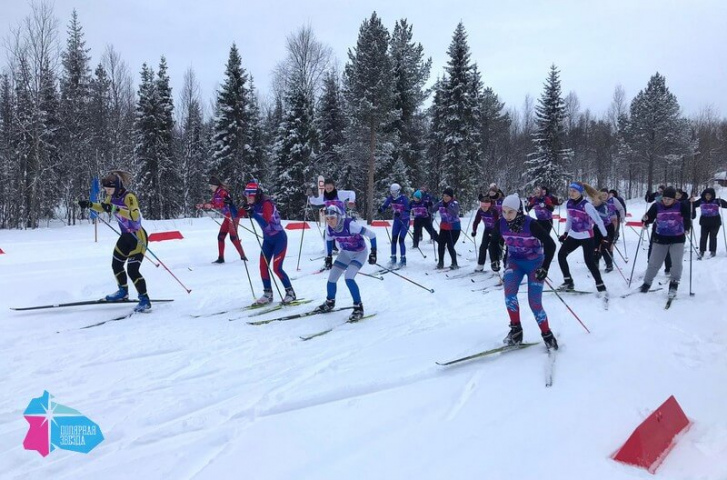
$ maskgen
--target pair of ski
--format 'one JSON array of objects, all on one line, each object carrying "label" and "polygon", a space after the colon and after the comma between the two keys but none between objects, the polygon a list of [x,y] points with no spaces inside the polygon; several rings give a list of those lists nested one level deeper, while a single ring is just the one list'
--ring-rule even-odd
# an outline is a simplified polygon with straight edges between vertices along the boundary
[{"label": "pair of ski", "polygon": [[[320,314],[324,314],[353,309],[352,305],[347,307],[342,307],[327,311],[321,311],[317,309],[308,312],[298,313],[276,318],[257,321],[247,322],[250,325],[258,326],[276,322],[289,321],[308,317]],[[370,318],[376,315],[376,313],[365,315],[360,319],[354,320],[350,319],[343,323],[325,330],[306,336],[300,336],[301,340],[305,341],[325,335],[339,327],[348,324],[357,323],[362,320]],[[232,318],[228,321],[233,321],[238,319]]]},{"label": "pair of ski", "polygon": [[[496,275],[494,272],[474,271],[469,271],[456,274],[446,274],[447,280],[451,280],[469,277],[482,277],[486,279],[492,278]],[[472,282],[475,283],[474,278],[471,278]]]},{"label": "pair of ski", "polygon": [[239,311],[255,311],[248,316],[257,316],[262,315],[285,308],[286,307],[300,305],[309,303],[313,300],[299,299],[294,300],[294,301],[286,303],[281,302],[271,306],[270,303],[262,304],[254,303],[244,307],[202,314],[191,315],[192,318],[198,318],[216,316],[222,315],[230,313],[235,313]]},{"label": "pair of ski", "polygon": [[[494,355],[500,355],[525,349],[539,344],[535,342],[530,343],[524,343],[513,345],[507,345],[487,350],[445,362],[436,362],[437,365],[444,366],[449,366],[454,365],[468,361]],[[547,349],[548,356],[545,367],[545,387],[551,387],[553,383],[555,362],[557,357],[557,350],[551,349]]]}]

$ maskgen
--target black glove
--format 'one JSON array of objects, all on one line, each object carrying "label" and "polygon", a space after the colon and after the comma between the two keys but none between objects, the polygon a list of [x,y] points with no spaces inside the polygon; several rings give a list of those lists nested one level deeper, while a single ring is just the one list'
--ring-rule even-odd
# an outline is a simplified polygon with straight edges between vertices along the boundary
[{"label": "black glove", "polygon": [[548,270],[544,268],[541,267],[535,270],[535,278],[539,281],[544,281],[546,278],[548,274]]},{"label": "black glove", "polygon": [[103,202],[105,203],[101,203],[101,206],[105,212],[110,213],[111,213],[114,207],[111,203],[107,203]]},{"label": "black glove", "polygon": [[472,237],[476,237],[476,231],[473,230],[471,234]]},{"label": "black glove", "polygon": [[499,272],[500,270],[500,262],[498,261],[492,261],[491,264],[491,268],[493,272]]},{"label": "black glove", "polygon": [[89,200],[79,200],[78,203],[79,207],[83,209],[86,208],[90,208],[92,204]]},{"label": "black glove", "polygon": [[253,204],[249,203],[245,203],[242,207],[248,214],[248,215],[252,214],[253,210]]},{"label": "black glove", "polygon": [[229,205],[227,206],[231,206],[234,204],[233,200],[231,196],[228,196],[224,198],[224,204]]},{"label": "black glove", "polygon": [[328,270],[332,269],[333,263],[332,257],[333,256],[329,255],[325,257],[325,269]]},{"label": "black glove", "polygon": [[564,233],[558,237],[559,242],[562,243],[566,240],[567,236],[567,233]]},{"label": "black glove", "polygon": [[377,260],[377,252],[375,248],[372,248],[368,258],[368,263],[372,265],[376,264]]}]

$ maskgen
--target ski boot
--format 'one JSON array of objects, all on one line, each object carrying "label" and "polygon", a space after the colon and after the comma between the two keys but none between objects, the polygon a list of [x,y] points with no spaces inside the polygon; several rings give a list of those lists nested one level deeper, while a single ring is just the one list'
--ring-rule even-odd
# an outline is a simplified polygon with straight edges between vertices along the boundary
[{"label": "ski boot", "polygon": [[287,304],[292,302],[296,300],[297,298],[295,293],[292,287],[290,287],[285,289],[285,296],[282,301],[283,304]]},{"label": "ski boot", "polygon": [[574,283],[571,277],[565,277],[563,282],[558,288],[558,290],[563,291],[573,291],[574,289]]},{"label": "ski boot", "polygon": [[523,332],[521,324],[514,324],[510,323],[510,331],[503,341],[506,345],[510,346],[519,345],[523,342]]},{"label": "ski boot", "polygon": [[677,281],[672,280],[669,284],[668,294],[668,298],[671,299],[675,298],[677,293],[678,285],[679,287],[679,282]]},{"label": "ski boot", "polygon": [[322,304],[317,307],[314,311],[318,313],[327,313],[332,311],[335,307],[335,299],[326,299],[326,301]]},{"label": "ski boot", "polygon": [[444,265],[442,260],[440,260],[437,264],[435,268],[438,270],[442,270],[444,269]]},{"label": "ski boot", "polygon": [[642,293],[646,293],[650,291],[651,285],[647,283],[643,283],[640,288],[639,291]]},{"label": "ski boot", "polygon": [[548,350],[552,349],[557,350],[559,349],[558,344],[556,339],[552,332],[553,331],[548,330],[550,331],[541,334],[544,341]]},{"label": "ski boot", "polygon": [[273,293],[271,289],[265,289],[262,296],[255,301],[256,305],[260,306],[274,302],[273,301]]},{"label": "ski boot", "polygon": [[119,285],[119,290],[116,292],[105,297],[105,301],[110,302],[116,302],[123,301],[128,299],[128,287]]},{"label": "ski boot", "polygon": [[483,272],[484,268],[484,264],[478,264],[475,268],[474,272]]},{"label": "ski boot", "polygon": [[716,252],[710,252],[710,258],[712,258],[716,257]]},{"label": "ski boot", "polygon": [[364,312],[362,303],[358,303],[353,305],[353,310],[349,317],[349,322],[356,322],[362,319],[364,315]]},{"label": "ski boot", "polygon": [[613,268],[613,264],[609,265],[607,265],[605,269],[605,273],[609,273],[613,271],[614,267]]},{"label": "ski boot", "polygon": [[406,267],[406,256],[401,256],[400,260],[398,264],[398,267],[401,268]]},{"label": "ski boot", "polygon": [[456,259],[457,258],[453,259],[451,264],[450,266],[450,270],[455,270],[459,269],[459,267]]},{"label": "ski boot", "polygon": [[223,257],[217,257],[219,258],[211,263],[216,264],[220,264],[225,263],[225,261]]},{"label": "ski boot", "polygon": [[148,294],[139,294],[139,300],[138,304],[134,307],[134,312],[145,312],[151,309],[152,306],[149,298]]},{"label": "ski boot", "polygon": [[387,264],[387,268],[394,268],[397,266],[396,255],[392,255],[390,258],[389,262]]}]

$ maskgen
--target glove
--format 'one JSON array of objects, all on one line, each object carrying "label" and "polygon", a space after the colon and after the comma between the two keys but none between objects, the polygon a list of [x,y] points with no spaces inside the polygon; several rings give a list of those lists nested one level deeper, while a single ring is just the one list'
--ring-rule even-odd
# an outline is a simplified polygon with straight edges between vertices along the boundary
[{"label": "glove", "polygon": [[472,237],[476,237],[476,231],[473,230],[471,234]]},{"label": "glove", "polygon": [[383,207],[379,207],[378,209],[378,213],[383,213],[384,209],[383,211]]},{"label": "glove", "polygon": [[226,196],[224,200],[224,204],[228,205],[229,206],[233,205],[233,201],[231,197],[230,196]]},{"label": "glove", "polygon": [[376,264],[377,260],[377,252],[375,248],[372,248],[368,258],[368,263],[372,265]]},{"label": "glove", "polygon": [[491,264],[491,268],[493,272],[499,272],[500,270],[500,262],[498,261],[492,261]]},{"label": "glove", "polygon": [[79,200],[78,203],[79,207],[83,209],[86,208],[90,208],[92,204],[89,200]]},{"label": "glove", "polygon": [[332,257],[333,256],[329,255],[325,257],[325,269],[328,270],[332,269],[333,263]]},{"label": "glove", "polygon": [[394,213],[394,218],[400,219],[399,218],[401,217],[401,213],[397,211],[397,212]]},{"label": "glove", "polygon": [[111,203],[101,203],[101,206],[105,212],[110,213],[113,211],[114,207]]},{"label": "glove", "polygon": [[254,204],[246,203],[242,206],[242,208],[248,215],[252,214],[254,206],[252,205]]},{"label": "glove", "polygon": [[558,237],[559,242],[562,243],[566,240],[567,236],[567,233],[564,233]]},{"label": "glove", "polygon": [[606,247],[610,244],[609,243],[608,239],[605,238],[601,240],[601,245],[605,247]]},{"label": "glove", "polygon": [[548,274],[548,270],[544,268],[541,267],[535,270],[535,278],[539,281],[544,281],[546,278]]},{"label": "glove", "polygon": [[545,208],[545,203],[541,202],[539,203],[539,207],[544,208]]}]

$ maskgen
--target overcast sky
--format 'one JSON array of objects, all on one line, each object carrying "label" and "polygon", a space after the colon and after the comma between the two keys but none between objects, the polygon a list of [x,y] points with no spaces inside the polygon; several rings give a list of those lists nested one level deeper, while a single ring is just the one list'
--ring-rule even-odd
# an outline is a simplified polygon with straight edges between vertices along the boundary
[{"label": "overcast sky", "polygon": [[[285,37],[305,24],[310,24],[319,40],[331,46],[341,66],[347,61],[347,50],[355,45],[361,22],[375,10],[391,32],[397,19],[406,18],[413,27],[415,41],[422,43],[426,55],[433,58],[432,80],[447,62],[446,51],[457,23],[463,21],[467,32],[473,61],[477,61],[484,80],[508,106],[521,107],[526,93],[538,98],[552,62],[560,69],[564,95],[575,90],[583,109],[590,108],[595,115],[606,112],[616,85],[622,84],[629,100],[648,83],[649,77],[659,70],[687,115],[697,114],[704,106],[713,105],[721,116],[727,116],[727,0],[654,0],[488,1],[368,0],[228,1],[212,0],[55,0],[54,7],[63,44],[72,10],[76,8],[95,67],[106,45],[111,43],[129,65],[137,83],[141,66],[146,60],[156,70],[161,54],[167,57],[175,97],[180,93],[184,72],[190,65],[198,76],[205,101],[211,98],[224,77],[224,66],[233,41],[241,51],[243,67],[254,75],[258,91],[265,97],[270,88],[272,68],[285,57]],[[0,34],[5,40],[10,28],[31,13],[29,4],[20,0],[0,0]]]}]

